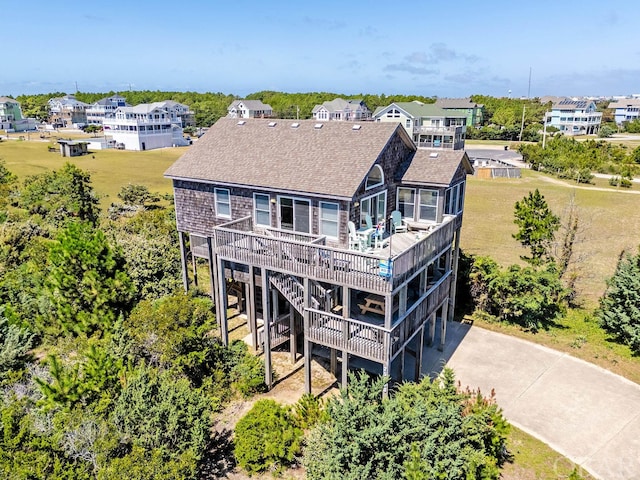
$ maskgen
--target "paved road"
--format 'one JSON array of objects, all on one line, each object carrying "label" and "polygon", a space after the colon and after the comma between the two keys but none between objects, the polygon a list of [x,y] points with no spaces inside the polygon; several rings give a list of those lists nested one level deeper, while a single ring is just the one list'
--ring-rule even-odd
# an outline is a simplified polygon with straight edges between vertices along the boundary
[{"label": "paved road", "polygon": [[495,387],[498,403],[511,423],[543,441],[564,456],[596,477],[608,480],[640,480],[640,386],[603,369],[563,353],[516,338],[455,322],[448,326],[446,351],[439,353],[435,347],[426,348],[423,360],[423,373],[437,372],[445,362],[455,370],[457,378],[465,385],[481,389],[486,395]]}]

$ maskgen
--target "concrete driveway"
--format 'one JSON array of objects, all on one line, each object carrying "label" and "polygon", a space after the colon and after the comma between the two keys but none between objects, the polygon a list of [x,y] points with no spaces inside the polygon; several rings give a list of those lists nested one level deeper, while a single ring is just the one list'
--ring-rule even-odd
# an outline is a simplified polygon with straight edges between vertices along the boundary
[{"label": "concrete driveway", "polygon": [[445,363],[453,368],[462,385],[479,388],[487,395],[494,388],[498,403],[511,423],[546,443],[561,454],[596,477],[608,480],[640,480],[640,386],[601,368],[557,351],[516,338],[455,322],[448,325],[446,349],[439,353],[435,347],[425,348],[423,359],[423,373],[439,372]]}]

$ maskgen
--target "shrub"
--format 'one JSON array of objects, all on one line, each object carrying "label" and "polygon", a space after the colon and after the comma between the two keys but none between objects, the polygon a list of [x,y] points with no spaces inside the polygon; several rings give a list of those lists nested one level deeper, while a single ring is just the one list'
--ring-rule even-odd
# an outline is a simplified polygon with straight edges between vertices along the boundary
[{"label": "shrub", "polygon": [[291,464],[300,450],[301,444],[302,432],[297,426],[286,408],[272,400],[258,400],[253,407],[237,424],[234,431],[235,435],[235,444],[234,453],[239,465],[249,474],[276,469]]}]

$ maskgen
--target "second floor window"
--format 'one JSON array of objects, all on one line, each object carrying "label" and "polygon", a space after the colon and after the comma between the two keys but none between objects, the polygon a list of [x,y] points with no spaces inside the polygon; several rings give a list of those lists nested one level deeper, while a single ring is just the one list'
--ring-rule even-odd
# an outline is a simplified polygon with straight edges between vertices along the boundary
[{"label": "second floor window", "polygon": [[437,206],[438,194],[437,190],[431,190],[421,189],[419,195],[420,200],[419,211],[419,219],[422,221],[428,221],[435,222],[437,219]]},{"label": "second floor window", "polygon": [[339,207],[337,203],[320,202],[320,233],[329,237],[336,238],[338,237],[338,225],[339,221],[338,217],[339,211]]},{"label": "second floor window", "polygon": [[231,218],[230,193],[228,189],[223,189],[215,188],[215,199],[216,217]]},{"label": "second floor window", "polygon": [[255,208],[254,217],[256,225],[265,226],[271,226],[270,215],[270,199],[269,195],[265,194],[254,194],[254,204]]},{"label": "second floor window", "polygon": [[402,217],[413,220],[414,219],[415,203],[415,190],[408,188],[398,188],[397,207],[401,213]]},{"label": "second floor window", "polygon": [[379,165],[374,165],[374,166],[369,173],[369,175],[367,176],[365,188],[369,189],[383,184],[384,178],[383,171]]}]

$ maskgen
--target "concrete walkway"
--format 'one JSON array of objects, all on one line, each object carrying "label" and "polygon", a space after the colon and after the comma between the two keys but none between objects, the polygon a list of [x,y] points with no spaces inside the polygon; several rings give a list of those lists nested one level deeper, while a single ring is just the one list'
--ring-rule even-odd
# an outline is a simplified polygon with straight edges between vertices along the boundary
[{"label": "concrete walkway", "polygon": [[561,454],[596,477],[608,480],[640,480],[640,386],[601,368],[557,351],[513,337],[455,322],[448,325],[446,349],[439,353],[435,347],[424,348],[423,373],[439,372],[445,363],[453,368],[462,385],[481,389],[487,396],[494,388],[498,403],[511,423],[546,443]]}]

